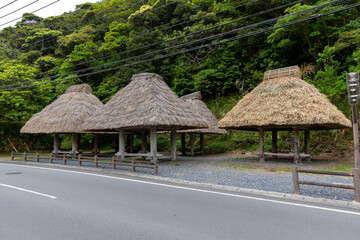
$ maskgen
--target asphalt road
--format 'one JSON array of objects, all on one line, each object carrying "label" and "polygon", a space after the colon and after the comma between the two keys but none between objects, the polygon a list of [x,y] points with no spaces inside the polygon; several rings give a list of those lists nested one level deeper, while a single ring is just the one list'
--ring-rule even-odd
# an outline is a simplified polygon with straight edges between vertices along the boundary
[{"label": "asphalt road", "polygon": [[132,177],[109,173],[84,170],[37,167],[0,163],[0,240],[25,239],[52,239],[138,239],[275,239],[360,239],[360,211],[253,195],[208,189]]}]

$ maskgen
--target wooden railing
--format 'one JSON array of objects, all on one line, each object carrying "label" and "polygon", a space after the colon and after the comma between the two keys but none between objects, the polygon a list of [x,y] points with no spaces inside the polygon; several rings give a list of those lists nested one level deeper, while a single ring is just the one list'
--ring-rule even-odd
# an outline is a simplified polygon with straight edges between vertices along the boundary
[{"label": "wooden railing", "polygon": [[131,166],[132,172],[136,172],[136,168],[148,168],[154,170],[154,175],[158,175],[158,162],[153,162],[144,160],[130,159],[120,160],[119,156],[115,156],[111,158],[107,157],[92,156],[76,155],[67,153],[59,154],[61,153],[55,154],[51,153],[49,154],[29,153],[23,152],[25,153],[19,153],[11,152],[11,160],[21,160],[26,161],[29,159],[33,159],[38,162],[42,159],[49,159],[49,163],[54,163],[55,160],[61,160],[65,166],[69,160],[73,161],[77,161],[79,166],[82,166],[82,162],[89,162],[94,163],[94,167],[97,168],[99,165],[99,163],[104,164],[108,164],[112,166],[112,169],[116,169],[116,166]]},{"label": "wooden railing", "polygon": [[[300,194],[300,184],[309,185],[313,185],[320,186],[337,188],[354,190],[355,194],[355,200],[356,202],[360,202],[360,170],[358,169],[353,169],[352,173],[346,172],[338,172],[324,171],[305,169],[300,169],[297,167],[295,165],[292,169],[292,173],[294,192],[296,194]],[[299,173],[306,173],[315,174],[328,175],[337,176],[352,177],[353,179],[353,184],[330,183],[323,182],[305,181],[300,181],[299,178]]]}]

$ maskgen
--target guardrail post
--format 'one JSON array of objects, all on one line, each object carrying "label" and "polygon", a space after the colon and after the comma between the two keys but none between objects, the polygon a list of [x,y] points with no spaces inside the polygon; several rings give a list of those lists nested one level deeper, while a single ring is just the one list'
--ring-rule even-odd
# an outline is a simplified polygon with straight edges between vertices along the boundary
[{"label": "guardrail post", "polygon": [[81,154],[79,154],[78,157],[78,166],[82,166],[81,158]]},{"label": "guardrail post", "polygon": [[360,170],[358,169],[353,169],[352,174],[353,174],[354,188],[355,196],[355,200],[356,202],[360,202]]},{"label": "guardrail post", "polygon": [[11,154],[11,159],[13,162],[14,158],[14,151],[12,151]]},{"label": "guardrail post", "polygon": [[96,154],[94,157],[94,165],[96,169],[98,166],[98,157]]},{"label": "guardrail post", "polygon": [[23,155],[24,161],[26,161],[26,153],[25,151]]},{"label": "guardrail post", "polygon": [[63,157],[63,164],[66,165],[66,154],[64,154]]},{"label": "guardrail post", "polygon": [[135,159],[130,160],[132,161],[132,172],[135,172],[136,171],[135,164]]},{"label": "guardrail post", "polygon": [[40,153],[36,152],[36,161],[38,164],[39,160],[39,154]]},{"label": "guardrail post", "polygon": [[292,169],[292,177],[293,181],[294,193],[296,194],[300,194],[299,180],[298,171],[297,167],[295,166],[293,166]]},{"label": "guardrail post", "polygon": [[49,162],[52,163],[53,163],[53,155],[54,154],[50,153],[49,158]]},{"label": "guardrail post", "polygon": [[112,168],[113,170],[116,169],[115,162],[115,156],[113,156],[112,159]]},{"label": "guardrail post", "polygon": [[155,161],[154,166],[154,175],[158,175],[158,161]]}]

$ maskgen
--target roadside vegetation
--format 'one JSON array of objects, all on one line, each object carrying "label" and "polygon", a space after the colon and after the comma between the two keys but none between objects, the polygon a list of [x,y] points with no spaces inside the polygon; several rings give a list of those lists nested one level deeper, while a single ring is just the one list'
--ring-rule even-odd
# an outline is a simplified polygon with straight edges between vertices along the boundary
[{"label": "roadside vegetation", "polygon": [[[235,31],[230,37],[236,37],[261,31],[268,27],[276,27],[309,17],[335,11],[358,1],[347,1],[314,0],[302,1],[278,0],[260,0],[256,1],[232,0],[217,1],[201,0],[188,1],[184,0],[106,0],[96,3],[79,4],[75,11],[44,19],[33,14],[24,14],[23,19],[14,26],[2,29],[0,33],[0,151],[12,151],[12,145],[22,152],[28,148],[35,150],[52,149],[52,136],[40,135],[20,135],[19,130],[30,117],[50,103],[71,85],[85,83],[90,84],[98,98],[105,103],[120,89],[128,84],[132,74],[143,72],[155,72],[162,76],[169,86],[180,96],[201,90],[205,102],[217,118],[221,118],[236,104],[238,100],[262,81],[264,71],[277,68],[295,65],[301,66],[306,81],[314,85],[350,119],[345,80],[347,71],[360,71],[360,8],[354,8],[293,25],[188,52],[178,53],[193,47],[198,47],[202,44],[216,43],[222,39],[213,39],[177,48],[172,47],[288,14],[295,14],[254,28]],[[209,153],[220,153],[232,151],[255,151],[258,147],[258,133],[230,131],[224,136],[206,136],[206,148]],[[312,131],[311,136],[311,148],[315,154],[325,152],[347,153],[352,151],[352,130],[333,130],[329,131]],[[287,132],[279,132],[279,148],[288,150],[284,140],[292,135]],[[114,137],[101,140],[102,149],[111,149],[114,144]],[[159,150],[168,148],[167,136],[159,136]],[[82,148],[91,147],[92,136],[82,136]],[[70,136],[61,135],[63,148],[70,148]],[[265,151],[271,148],[271,135],[265,138]],[[151,58],[160,58],[154,62]]]}]

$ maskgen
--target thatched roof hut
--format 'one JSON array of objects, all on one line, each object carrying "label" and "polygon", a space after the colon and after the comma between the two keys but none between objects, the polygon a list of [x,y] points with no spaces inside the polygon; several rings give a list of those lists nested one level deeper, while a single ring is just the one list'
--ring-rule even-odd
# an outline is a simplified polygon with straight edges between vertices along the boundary
[{"label": "thatched roof hut", "polygon": [[[100,131],[119,130],[119,151],[117,154],[123,159],[127,156],[133,156],[150,157],[153,161],[157,161],[156,130],[171,130],[171,158],[174,159],[176,150],[176,130],[192,128],[203,128],[208,127],[207,123],[196,113],[189,109],[186,105],[167,85],[159,75],[152,73],[140,73],[132,76],[131,82],[110,99],[110,101],[104,105],[104,107],[86,121],[85,125],[85,129],[90,130]],[[143,144],[142,153],[134,154],[125,153],[125,131],[141,131]],[[146,133],[150,131],[150,140],[151,154],[146,154]]]},{"label": "thatched roof hut", "polygon": [[352,126],[350,120],[330,102],[328,98],[312,85],[299,78],[293,77],[281,77],[265,80],[261,83],[249,93],[241,99],[231,111],[227,113],[225,117],[219,121],[218,125],[220,128],[244,130],[253,130],[257,131],[259,128],[268,129],[291,129],[295,127],[301,129],[329,129],[348,128]]},{"label": "thatched roof hut", "polygon": [[28,133],[37,134],[41,133],[45,134],[62,133],[83,133],[82,126],[86,119],[87,119],[103,106],[99,99],[93,95],[91,87],[87,84],[82,84],[69,87],[66,92],[38,113],[34,114],[21,129],[21,133]]},{"label": "thatched roof hut", "polygon": [[218,124],[219,128],[256,131],[260,131],[260,160],[264,161],[263,138],[263,131],[273,131],[273,153],[264,153],[270,155],[278,155],[276,150],[277,130],[294,130],[294,151],[295,161],[297,162],[299,158],[299,130],[305,130],[306,153],[302,156],[309,157],[310,150],[309,130],[319,130],[349,128],[352,126],[350,120],[345,117],[343,113],[334,106],[324,94],[320,93],[316,87],[300,79],[300,70],[298,66],[284,68],[265,72],[264,77],[264,81],[255,88],[238,102],[236,106],[221,119]]},{"label": "thatched roof hut", "polygon": [[54,154],[59,151],[60,142],[58,134],[61,133],[72,133],[72,152],[76,154],[79,150],[80,133],[85,133],[83,130],[83,125],[86,120],[104,105],[92,93],[91,87],[87,84],[81,84],[69,87],[66,92],[38,113],[34,114],[21,129],[20,133],[43,134],[55,134],[54,143]]},{"label": "thatched roof hut", "polygon": [[197,114],[187,107],[184,103],[167,85],[159,75],[152,73],[140,73],[132,76],[131,82],[110,99],[100,110],[86,121],[85,128],[89,130],[102,130],[125,129],[134,130],[155,127],[159,130],[197,128],[202,128],[207,127],[207,123]]},{"label": "thatched roof hut", "polygon": [[202,100],[202,96],[200,91],[180,97],[180,99],[184,100],[187,105],[195,112],[196,112],[207,122],[208,126],[208,128],[199,129],[195,129],[181,130],[177,132],[181,133],[195,133],[216,134],[226,134],[226,130],[225,129],[221,129],[217,127],[218,120],[208,108]]},{"label": "thatched roof hut", "polygon": [[205,154],[204,143],[204,134],[226,134],[226,129],[221,129],[217,127],[218,120],[208,108],[202,100],[202,96],[200,91],[193,93],[180,97],[180,99],[184,100],[188,107],[199,114],[208,124],[208,128],[199,129],[195,129],[181,130],[176,132],[181,133],[181,144],[182,146],[181,151],[184,156],[185,154],[185,135],[186,133],[190,134],[190,143],[189,141],[190,149],[190,155],[194,155],[194,134],[200,134],[200,150],[201,154]]}]

